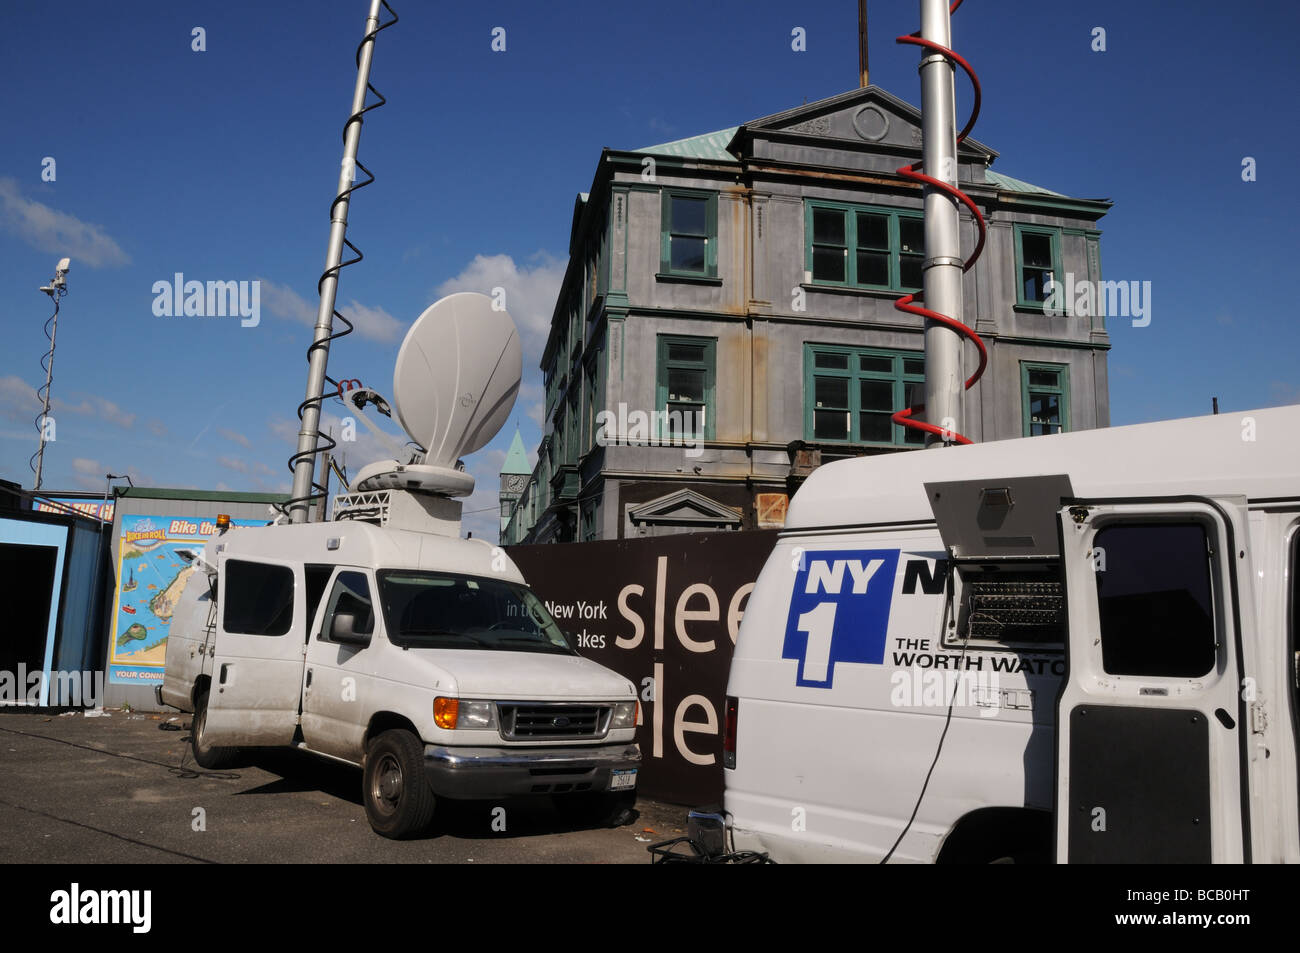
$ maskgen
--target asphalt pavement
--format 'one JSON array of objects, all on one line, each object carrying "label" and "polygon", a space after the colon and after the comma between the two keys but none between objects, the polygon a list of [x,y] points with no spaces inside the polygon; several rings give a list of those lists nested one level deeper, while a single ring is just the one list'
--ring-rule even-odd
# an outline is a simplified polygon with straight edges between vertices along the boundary
[{"label": "asphalt pavement", "polygon": [[260,750],[229,771],[209,772],[194,765],[189,749],[189,715],[106,711],[92,718],[83,713],[2,712],[0,722],[0,863],[405,863],[650,863],[646,845],[682,835],[687,808],[641,799],[629,822],[612,829],[577,829],[560,817],[547,796],[472,803],[440,801],[433,831],[422,839],[398,842],[373,834],[362,807],[360,770],[293,750]]}]

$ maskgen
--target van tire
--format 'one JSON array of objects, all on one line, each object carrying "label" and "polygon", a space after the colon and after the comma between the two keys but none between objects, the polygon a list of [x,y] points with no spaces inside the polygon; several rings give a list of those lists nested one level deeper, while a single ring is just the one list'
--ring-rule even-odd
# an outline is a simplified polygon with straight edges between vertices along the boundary
[{"label": "van tire", "polygon": [[233,747],[218,747],[212,745],[205,740],[208,702],[208,693],[205,689],[197,697],[191,724],[191,732],[190,739],[193,758],[198,765],[206,769],[218,770],[230,767],[237,762],[240,755],[240,749]]},{"label": "van tire", "polygon": [[362,797],[368,821],[376,834],[393,839],[407,839],[424,833],[432,823],[436,800],[424,771],[423,745],[413,733],[404,729],[390,729],[377,736],[369,745],[364,765]]},{"label": "van tire", "polygon": [[628,822],[636,801],[636,791],[586,792],[553,796],[554,802],[557,811],[566,822],[603,828],[618,827]]}]

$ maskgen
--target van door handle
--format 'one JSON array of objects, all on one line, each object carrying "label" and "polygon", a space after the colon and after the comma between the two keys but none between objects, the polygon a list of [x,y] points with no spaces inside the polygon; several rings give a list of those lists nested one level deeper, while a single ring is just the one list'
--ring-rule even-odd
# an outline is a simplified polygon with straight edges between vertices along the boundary
[{"label": "van door handle", "polygon": [[228,667],[228,663],[223,663],[220,669],[219,680],[219,684],[223,685],[227,683]]},{"label": "van door handle", "polygon": [[312,670],[308,669],[306,673],[305,685],[309,688],[312,682]]}]

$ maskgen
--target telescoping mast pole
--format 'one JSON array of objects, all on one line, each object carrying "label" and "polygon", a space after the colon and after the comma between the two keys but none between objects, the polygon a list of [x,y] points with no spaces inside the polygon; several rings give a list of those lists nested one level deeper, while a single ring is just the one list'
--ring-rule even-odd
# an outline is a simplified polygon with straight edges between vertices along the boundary
[{"label": "telescoping mast pole", "polygon": [[348,123],[344,138],[344,150],[335,202],[333,206],[325,272],[320,285],[320,301],[314,333],[314,345],[309,354],[309,374],[295,458],[289,518],[295,523],[309,522],[315,461],[314,455],[319,439],[320,412],[329,354],[328,342],[332,334],[339,272],[347,227],[350,193],[353,189],[362,121],[360,115],[364,111],[374,47],[374,35],[379,27],[381,0],[371,0],[366,26],[366,38],[358,52],[358,68],[351,115],[356,119]]},{"label": "telescoping mast pole", "polygon": [[[962,266],[958,201],[931,185],[924,188],[924,235],[926,254],[923,277],[925,307],[963,323]],[[957,164],[954,66],[946,57],[933,52],[923,58],[919,68],[922,89],[923,173],[957,187]],[[961,366],[961,337],[938,322],[925,320],[925,420],[943,429],[944,437],[927,436],[928,446],[952,443],[952,435],[965,433],[963,376]],[[950,10],[948,0],[921,0],[921,37],[951,49]]]}]

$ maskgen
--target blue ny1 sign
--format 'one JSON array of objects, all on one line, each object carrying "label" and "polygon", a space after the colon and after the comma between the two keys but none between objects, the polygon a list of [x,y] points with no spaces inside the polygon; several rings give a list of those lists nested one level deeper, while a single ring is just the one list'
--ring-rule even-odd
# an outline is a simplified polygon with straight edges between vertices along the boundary
[{"label": "blue ny1 sign", "polygon": [[896,550],[837,550],[804,552],[797,567],[781,657],[800,661],[795,684],[807,687],[831,688],[835,665],[839,662],[878,664],[883,663],[889,615],[900,551]]}]

